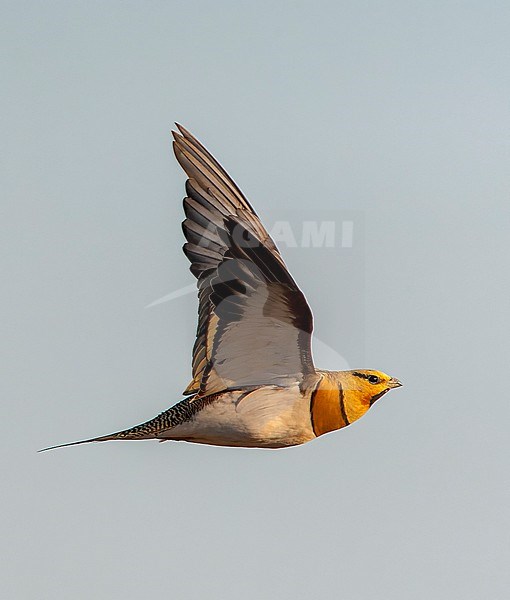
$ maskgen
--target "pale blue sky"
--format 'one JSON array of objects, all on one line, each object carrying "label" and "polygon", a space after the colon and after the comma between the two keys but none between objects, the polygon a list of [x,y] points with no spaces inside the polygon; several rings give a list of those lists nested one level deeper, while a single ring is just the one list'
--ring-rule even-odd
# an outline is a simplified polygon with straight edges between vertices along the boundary
[{"label": "pale blue sky", "polygon": [[[233,599],[340,597],[347,600],[504,599],[509,592],[508,339],[510,8],[507,2],[188,2],[2,2],[3,95],[0,100],[4,147],[2,184],[3,340],[2,378],[3,471],[1,597],[23,600],[129,600],[142,597]],[[313,308],[317,334],[333,351],[362,367],[382,369],[403,380],[405,387],[384,397],[359,423],[302,447],[281,451],[260,451],[153,442],[96,444],[36,455],[38,447],[111,432],[147,419],[176,402],[189,380],[196,307],[191,295],[145,310],[148,303],[192,281],[181,247],[183,176],[171,155],[169,130],[176,119],[188,127],[213,151],[240,185],[267,224],[286,216],[297,225],[314,213],[341,220],[352,217],[356,233],[352,250],[286,249],[287,262]]]}]

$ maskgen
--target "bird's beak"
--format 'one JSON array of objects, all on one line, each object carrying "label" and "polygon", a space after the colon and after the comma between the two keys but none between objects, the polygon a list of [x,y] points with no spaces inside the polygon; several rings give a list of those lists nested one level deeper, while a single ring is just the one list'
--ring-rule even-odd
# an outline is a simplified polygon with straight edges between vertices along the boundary
[{"label": "bird's beak", "polygon": [[391,388],[397,388],[402,386],[403,384],[397,379],[393,377],[388,381],[388,387]]}]

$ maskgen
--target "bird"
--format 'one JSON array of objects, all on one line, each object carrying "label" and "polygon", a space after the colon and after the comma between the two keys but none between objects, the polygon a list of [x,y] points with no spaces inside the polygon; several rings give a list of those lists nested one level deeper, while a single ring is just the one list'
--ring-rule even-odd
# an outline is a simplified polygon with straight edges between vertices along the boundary
[{"label": "bird", "polygon": [[361,417],[387,392],[402,385],[399,380],[380,371],[365,369],[331,371],[315,368],[311,347],[313,323],[312,313],[304,295],[289,272],[277,247],[249,202],[229,174],[198,140],[183,125],[176,124],[177,131],[172,131],[175,157],[187,176],[182,228],[186,241],[182,249],[190,262],[190,270],[197,280],[199,306],[197,331],[192,353],[192,378],[182,395],[186,397],[149,421],[115,433],[52,447],[43,450],[91,442],[154,439],[161,441],[182,441],[219,446],[278,449],[300,445],[350,425]]}]

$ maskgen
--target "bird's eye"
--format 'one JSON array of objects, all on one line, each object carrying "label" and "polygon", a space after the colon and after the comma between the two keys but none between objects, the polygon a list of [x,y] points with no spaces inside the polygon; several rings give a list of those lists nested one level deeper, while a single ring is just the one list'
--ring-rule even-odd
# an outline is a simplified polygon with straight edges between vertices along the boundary
[{"label": "bird's eye", "polygon": [[374,375],[370,375],[368,378],[368,381],[372,384],[376,384],[380,383],[380,379],[379,377]]}]

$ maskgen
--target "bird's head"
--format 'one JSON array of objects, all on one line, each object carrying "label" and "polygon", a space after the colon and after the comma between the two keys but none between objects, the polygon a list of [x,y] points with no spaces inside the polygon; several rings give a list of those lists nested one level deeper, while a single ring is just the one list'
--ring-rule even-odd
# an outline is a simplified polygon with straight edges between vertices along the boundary
[{"label": "bird's head", "polygon": [[401,386],[400,381],[382,372],[373,370],[357,370],[348,371],[320,371],[321,379],[311,396],[311,402],[312,424],[314,432],[317,436],[349,425],[364,415],[377,400],[390,390]]},{"label": "bird's head", "polygon": [[392,389],[402,386],[402,383],[397,379],[379,371],[373,370],[353,370],[347,372],[347,388],[352,390],[358,392],[361,401],[370,406],[383,395]]}]

